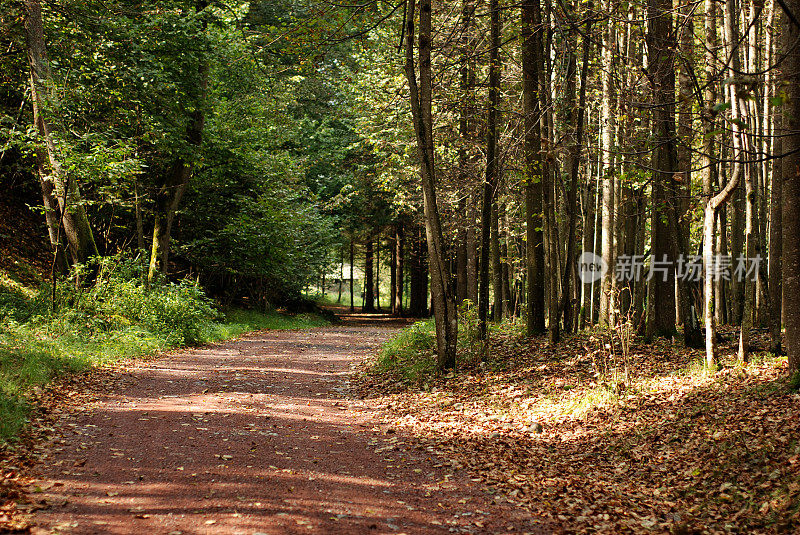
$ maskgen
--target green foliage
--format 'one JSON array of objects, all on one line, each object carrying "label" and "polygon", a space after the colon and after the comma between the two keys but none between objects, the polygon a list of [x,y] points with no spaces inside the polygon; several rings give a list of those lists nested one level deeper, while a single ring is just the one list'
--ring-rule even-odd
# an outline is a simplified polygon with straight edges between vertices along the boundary
[{"label": "green foliage", "polygon": [[378,372],[387,373],[407,384],[414,385],[420,385],[434,376],[436,369],[436,362],[435,353],[436,341],[434,320],[419,321],[408,328],[401,331],[387,342],[383,347],[374,368]]},{"label": "green foliage", "polygon": [[89,288],[77,288],[73,280],[60,280],[56,287],[55,312],[51,311],[52,286],[44,285],[36,292],[15,282],[4,273],[0,273],[0,441],[9,440],[24,426],[31,407],[30,395],[38,387],[42,387],[61,375],[84,371],[94,366],[126,358],[152,354],[165,348],[206,343],[231,338],[253,330],[270,329],[305,329],[327,325],[327,320],[312,314],[286,315],[273,311],[266,313],[231,309],[222,314],[195,283],[185,280],[175,284],[159,279],[148,287],[145,275],[145,266],[141,260],[116,256],[101,260],[96,281]]},{"label": "green foliage", "polygon": [[469,300],[464,300],[458,310],[459,314],[458,323],[459,329],[457,342],[458,346],[457,350],[459,364],[473,365],[479,362],[484,352],[485,343],[479,339],[480,333],[480,326],[478,316],[478,308],[476,304]]},{"label": "green foliage", "polygon": [[793,374],[790,378],[788,383],[789,389],[796,391],[800,391],[800,371]]},{"label": "green foliage", "polygon": [[197,285],[187,280],[174,283],[159,279],[148,286],[146,275],[146,267],[140,259],[129,259],[117,255],[101,259],[95,283],[87,288],[77,286],[72,278],[58,281],[53,304],[54,313],[50,314],[52,286],[44,285],[29,305],[32,317],[29,323],[39,326],[53,335],[65,335],[73,333],[90,336],[136,326],[162,338],[167,345],[176,346],[196,344],[203,341],[203,325],[217,318],[219,314],[212,303]]}]

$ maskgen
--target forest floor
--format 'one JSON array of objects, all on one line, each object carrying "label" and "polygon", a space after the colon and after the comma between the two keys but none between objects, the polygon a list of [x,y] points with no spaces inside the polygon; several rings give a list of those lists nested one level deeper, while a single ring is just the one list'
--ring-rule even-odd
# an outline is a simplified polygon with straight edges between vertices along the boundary
[{"label": "forest floor", "polygon": [[400,372],[376,365],[361,377],[361,395],[376,403],[384,419],[401,433],[416,436],[424,447],[496,493],[496,501],[514,504],[528,511],[532,519],[572,533],[800,533],[800,394],[787,378],[786,358],[767,354],[769,339],[765,332],[754,337],[754,357],[745,365],[735,362],[737,333],[723,332],[727,341],[720,345],[721,369],[710,374],[702,368],[703,352],[685,348],[678,340],[657,340],[649,345],[633,339],[627,352],[605,333],[581,333],[551,348],[544,339],[525,339],[516,327],[495,332],[488,360],[431,381],[410,386]]},{"label": "forest floor", "polygon": [[407,323],[386,317],[353,315],[332,326],[301,331],[260,331],[230,342],[166,354],[154,360],[134,360],[62,381],[41,394],[42,408],[34,432],[17,447],[17,455],[3,460],[0,469],[4,486],[6,528],[33,533],[229,534],[286,533],[550,533],[522,509],[497,501],[463,471],[456,471],[411,437],[382,422],[371,401],[354,399],[351,378],[380,344]]}]

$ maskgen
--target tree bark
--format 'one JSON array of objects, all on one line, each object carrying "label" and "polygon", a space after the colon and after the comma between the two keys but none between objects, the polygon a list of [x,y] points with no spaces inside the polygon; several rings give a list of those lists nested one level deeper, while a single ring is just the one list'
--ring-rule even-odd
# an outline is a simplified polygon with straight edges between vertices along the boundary
[{"label": "tree bark", "polygon": [[[783,166],[779,160],[773,160],[770,193],[769,267],[769,287],[771,307],[770,312],[770,328],[771,338],[770,349],[773,354],[778,355],[782,353],[782,342],[781,337],[782,317],[782,208]],[[782,124],[783,118],[780,108],[776,108],[773,112],[773,130],[776,135],[773,139],[772,152],[773,157],[783,153],[783,145],[781,136],[783,132]]]},{"label": "tree bark", "polygon": [[[704,299],[703,313],[705,330],[706,364],[712,366],[715,361],[716,349],[716,332],[715,293],[719,283],[711,275],[711,267],[717,253],[715,230],[719,212],[711,202],[716,182],[716,167],[714,133],[716,124],[713,109],[716,103],[716,94],[713,81],[710,75],[706,81],[703,99],[705,109],[703,115],[703,150],[702,167],[703,197],[705,201],[703,229]],[[705,62],[710,72],[717,66],[716,53],[717,40],[716,35],[717,21],[715,0],[705,0]]]},{"label": "tree bark", "polygon": [[[68,176],[61,164],[55,135],[59,132],[56,123],[51,120],[55,104],[52,75],[44,35],[41,6],[39,0],[25,0],[25,31],[27,55],[30,68],[29,78],[35,125],[48,157],[37,157],[37,164],[51,244],[56,248],[56,259],[58,264],[59,226],[63,231],[72,261],[76,264],[84,264],[91,258],[99,254],[89,222],[84,209],[78,183],[74,176]],[[93,279],[91,271],[87,280]]]},{"label": "tree bark", "polygon": [[544,257],[542,199],[541,120],[539,86],[540,72],[542,68],[541,48],[542,44],[541,11],[539,0],[523,0],[521,4],[522,32],[523,107],[525,133],[524,138],[524,159],[526,168],[525,195],[526,229],[527,314],[526,323],[528,336],[544,333],[545,329],[544,306]]},{"label": "tree bark", "polygon": [[403,302],[404,280],[405,238],[404,229],[401,222],[396,226],[395,235],[396,256],[397,260],[396,265],[396,290],[394,294],[394,314],[402,316],[404,311]]},{"label": "tree bark", "polygon": [[568,84],[573,88],[568,91],[567,114],[566,120],[568,124],[573,123],[574,133],[570,142],[569,175],[569,187],[567,194],[568,223],[565,266],[561,283],[562,292],[556,324],[560,321],[562,315],[565,315],[565,330],[571,330],[572,320],[570,297],[570,282],[574,269],[574,245],[576,238],[577,200],[577,193],[579,186],[579,172],[581,164],[581,152],[584,130],[584,119],[586,104],[586,89],[591,47],[589,37],[591,29],[591,20],[587,19],[584,30],[583,53],[580,80],[580,88],[577,106],[575,110],[575,101],[576,59],[574,53],[569,52],[567,76]]},{"label": "tree bark", "polygon": [[467,266],[467,295],[474,307],[478,302],[478,248],[475,229],[475,222],[476,210],[474,200],[474,194],[471,194],[468,210],[469,216],[466,234]]},{"label": "tree bark", "polygon": [[[601,136],[602,180],[602,223],[601,255],[608,265],[608,270],[601,280],[598,322],[601,327],[608,327],[614,323],[613,315],[614,303],[613,288],[614,272],[616,216],[618,202],[615,198],[614,145],[616,124],[613,97],[612,76],[614,47],[616,42],[615,22],[613,18],[608,18],[603,34],[602,66],[603,64],[601,118],[602,132]],[[606,11],[610,12],[613,4],[607,0],[603,4]]]},{"label": "tree bark", "polygon": [[354,239],[351,235],[350,241],[349,254],[350,265],[349,269],[350,275],[349,287],[350,293],[350,311],[351,313],[355,311],[354,302],[354,274],[355,252],[355,246]]},{"label": "tree bark", "polygon": [[495,313],[496,317],[502,296],[502,292],[499,269],[499,243],[497,235],[497,225],[495,201],[497,190],[497,131],[499,96],[500,70],[499,48],[500,44],[500,13],[498,0],[490,0],[489,6],[490,14],[490,54],[486,140],[486,164],[481,217],[481,247],[479,301],[478,315],[480,339],[486,340],[488,333],[487,323],[489,316],[489,287],[490,263],[493,276]]},{"label": "tree bark", "polygon": [[405,71],[409,85],[412,113],[417,141],[422,184],[426,234],[429,254],[429,263],[437,339],[437,365],[440,370],[455,367],[457,334],[457,311],[451,291],[451,277],[443,248],[443,238],[436,196],[432,110],[431,29],[432,15],[431,0],[420,0],[419,29],[419,86],[414,65],[414,39],[415,0],[409,0],[407,7],[406,32],[407,37]]},{"label": "tree bark", "polygon": [[395,298],[397,294],[397,246],[396,242],[397,238],[396,230],[394,235],[390,237],[389,243],[390,247],[390,285],[389,302],[390,312],[393,316],[397,314],[397,310]]},{"label": "tree bark", "polygon": [[676,252],[674,245],[677,230],[675,212],[675,174],[677,167],[675,128],[675,81],[674,54],[676,43],[671,14],[672,0],[647,0],[647,24],[648,74],[652,88],[654,144],[652,163],[653,175],[653,193],[652,226],[653,230],[651,268],[658,267],[653,272],[653,299],[649,304],[653,309],[653,334],[661,336],[674,336],[676,329],[675,271]]},{"label": "tree bark", "polygon": [[365,243],[365,296],[362,308],[362,312],[370,313],[375,312],[374,293],[374,251],[372,238],[370,236]]},{"label": "tree bark", "polygon": [[[789,100],[784,104],[783,131],[783,164],[781,173],[783,180],[782,192],[783,196],[782,228],[783,242],[783,263],[787,268],[782,270],[783,295],[786,337],[786,351],[788,359],[788,373],[796,379],[800,373],[800,272],[797,268],[800,264],[800,49],[797,44],[800,39],[800,27],[794,22],[783,24],[782,46],[784,56],[782,71]],[[785,0],[788,9],[796,16],[800,11],[800,0]]]}]

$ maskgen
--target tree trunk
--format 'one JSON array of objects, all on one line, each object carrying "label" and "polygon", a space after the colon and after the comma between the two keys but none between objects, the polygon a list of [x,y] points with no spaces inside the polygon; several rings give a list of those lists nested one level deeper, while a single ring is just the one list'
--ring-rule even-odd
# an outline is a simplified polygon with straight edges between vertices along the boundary
[{"label": "tree trunk", "polygon": [[[473,305],[476,305],[478,301],[478,254],[475,227],[475,219],[476,211],[474,202],[470,202],[468,209],[469,216],[466,234],[467,268],[467,295]],[[474,194],[471,194],[470,199],[474,200]]]},{"label": "tree trunk", "polygon": [[[44,36],[41,6],[39,0],[25,0],[25,31],[27,55],[30,67],[30,85],[35,127],[47,153],[47,160],[43,157],[37,158],[38,173],[41,185],[51,243],[56,249],[56,263],[62,263],[58,260],[59,228],[63,231],[73,263],[85,263],[91,258],[99,254],[87,216],[84,209],[78,183],[74,177],[67,174],[62,167],[54,134],[58,132],[57,124],[50,120],[55,113],[53,91],[54,84]],[[88,278],[93,278],[91,271]]]},{"label": "tree trunk", "polygon": [[568,83],[572,89],[568,90],[567,115],[566,120],[568,124],[574,124],[574,134],[570,144],[569,177],[569,188],[567,192],[568,227],[567,234],[565,269],[562,278],[562,295],[556,324],[560,321],[561,314],[565,315],[565,330],[570,331],[572,324],[572,307],[569,302],[570,292],[570,282],[574,269],[574,244],[576,239],[577,197],[579,174],[581,163],[581,149],[583,141],[584,127],[584,117],[586,105],[586,89],[591,47],[589,38],[591,27],[591,19],[587,19],[584,32],[582,64],[580,78],[580,91],[577,105],[577,109],[573,109],[575,104],[576,59],[574,53],[569,52],[567,76]]},{"label": "tree trunk", "polygon": [[414,65],[414,34],[415,0],[409,0],[407,7],[406,32],[407,36],[405,72],[409,85],[412,113],[417,141],[422,183],[425,223],[429,255],[429,263],[437,339],[437,365],[440,370],[455,367],[457,334],[457,311],[450,287],[451,277],[444,253],[442,232],[436,197],[432,108],[431,31],[431,0],[420,0],[419,33],[419,86]]},{"label": "tree trunk", "polygon": [[[614,297],[612,293],[614,274],[615,240],[616,219],[615,178],[614,165],[615,113],[613,101],[612,75],[614,46],[616,42],[615,21],[609,17],[603,33],[602,68],[602,103],[601,107],[602,143],[601,147],[602,169],[602,222],[601,255],[608,265],[608,270],[603,276],[601,282],[598,323],[602,327],[609,327],[613,322]],[[610,12],[613,3],[607,0],[603,3],[606,11]]]},{"label": "tree trunk", "polygon": [[[703,228],[704,300],[703,312],[705,331],[706,363],[712,367],[716,357],[716,337],[715,292],[719,281],[711,277],[711,267],[717,253],[715,230],[719,212],[710,202],[713,196],[716,182],[716,167],[714,133],[716,123],[712,110],[716,103],[716,94],[713,81],[710,75],[706,81],[704,96],[703,131],[703,151],[702,168],[703,196],[705,203]],[[716,31],[717,23],[715,0],[705,0],[705,62],[710,72],[717,66],[715,50],[717,45]]]},{"label": "tree trunk", "polygon": [[[152,280],[157,272],[167,273],[173,222],[179,205],[186,190],[193,171],[194,163],[186,161],[183,157],[177,157],[174,162],[170,171],[160,186],[156,196],[154,215],[154,226],[148,280]],[[201,146],[202,142],[205,123],[205,107],[207,95],[209,74],[209,65],[206,59],[202,57],[198,70],[198,84],[196,98],[186,131],[186,140],[188,144],[196,148]],[[196,0],[195,9],[198,14],[208,6],[208,0]],[[204,30],[207,24],[203,22]]]},{"label": "tree trunk", "polygon": [[370,236],[365,243],[365,284],[364,288],[365,292],[365,296],[362,308],[362,312],[370,313],[375,312],[374,293],[374,252],[372,239]]},{"label": "tree trunk", "polygon": [[[795,22],[783,24],[782,46],[784,57],[782,71],[789,100],[783,107],[783,152],[784,156],[782,170],[783,185],[782,189],[783,199],[782,225],[783,245],[783,263],[787,268],[782,270],[783,296],[786,337],[786,351],[788,358],[788,369],[790,376],[797,377],[800,372],[800,272],[797,268],[800,264],[800,49],[797,45],[800,35],[800,26]],[[784,0],[788,8],[794,14],[800,13],[800,0]],[[784,13],[783,20],[787,18]]]},{"label": "tree trunk", "polygon": [[[770,328],[771,338],[770,349],[773,354],[777,355],[782,353],[781,329],[782,324],[782,206],[783,166],[779,160],[773,160],[771,180],[770,207],[769,256],[769,288],[771,305],[770,312]],[[776,156],[783,153],[783,145],[781,136],[783,132],[782,125],[783,118],[781,110],[777,109],[773,113],[773,128],[776,135],[773,140],[772,155]]]},{"label": "tree trunk", "polygon": [[376,310],[381,311],[380,296],[380,253],[381,239],[379,234],[376,240],[375,244],[374,253],[375,260],[374,261],[374,284],[375,306]]},{"label": "tree trunk", "polygon": [[648,304],[654,308],[652,333],[661,336],[674,336],[676,329],[675,271],[676,252],[674,246],[677,230],[675,212],[675,173],[677,169],[677,161],[675,137],[675,80],[674,57],[676,43],[671,16],[672,0],[647,0],[647,26],[648,76],[652,86],[654,146],[652,163],[653,173],[653,196],[652,222],[653,232],[651,266],[653,287],[653,300]]},{"label": "tree trunk", "polygon": [[394,236],[390,236],[389,245],[390,243],[390,287],[389,300],[390,312],[393,316],[397,314],[397,304],[395,298],[397,294],[397,236],[395,231]]},{"label": "tree trunk", "polygon": [[167,273],[171,232],[176,212],[189,181],[192,171],[192,165],[185,162],[182,158],[178,158],[173,164],[167,179],[163,181],[156,195],[154,211],[154,222],[148,280],[152,280],[158,272]]},{"label": "tree trunk", "polygon": [[541,149],[541,115],[539,87],[540,71],[542,67],[541,48],[542,44],[541,11],[539,0],[523,0],[521,4],[522,32],[523,110],[525,132],[524,141],[524,160],[526,168],[525,195],[526,228],[527,316],[526,323],[528,336],[544,333],[545,328],[544,309],[544,259],[542,205],[542,172]]},{"label": "tree trunk", "polygon": [[502,320],[503,314],[503,277],[500,245],[501,239],[500,234],[499,215],[500,211],[497,201],[492,205],[491,226],[491,255],[493,295],[492,318],[495,322]]},{"label": "tree trunk", "polygon": [[343,247],[340,247],[340,267],[338,275],[338,291],[337,304],[341,304],[342,296],[343,285],[344,271],[344,251]]},{"label": "tree trunk", "polygon": [[404,258],[405,240],[404,229],[401,222],[396,227],[395,235],[396,259],[397,257],[396,268],[396,290],[394,294],[394,314],[402,316],[403,312],[404,271]]},{"label": "tree trunk", "polygon": [[498,0],[490,0],[489,6],[491,31],[488,100],[488,111],[486,137],[486,172],[483,190],[481,221],[481,254],[480,259],[479,314],[480,340],[486,340],[488,335],[487,323],[489,316],[489,288],[490,260],[495,274],[494,282],[495,298],[495,305],[501,296],[496,295],[501,291],[496,273],[499,269],[499,252],[497,238],[496,210],[494,206],[497,189],[498,162],[497,157],[497,109],[499,104],[500,64],[499,54],[500,38],[500,14]]},{"label": "tree trunk", "polygon": [[351,237],[350,242],[350,246],[349,250],[350,256],[350,266],[349,270],[350,274],[349,288],[350,292],[350,311],[351,313],[355,311],[354,302],[354,272],[355,252],[355,248],[354,239],[355,238]]}]

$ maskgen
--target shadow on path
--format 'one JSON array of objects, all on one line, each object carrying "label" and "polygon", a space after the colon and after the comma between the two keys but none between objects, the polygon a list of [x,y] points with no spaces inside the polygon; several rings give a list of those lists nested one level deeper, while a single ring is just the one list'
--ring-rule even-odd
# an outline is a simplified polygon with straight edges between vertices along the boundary
[{"label": "shadow on path", "polygon": [[90,385],[98,394],[97,401],[61,414],[43,466],[34,500],[46,506],[36,514],[34,533],[276,534],[297,533],[521,533],[535,530],[521,512],[495,504],[462,475],[445,473],[433,456],[376,420],[368,403],[348,398],[350,373],[398,328],[410,322],[388,316],[344,313],[340,324],[304,331],[261,331],[227,343],[175,353],[122,371],[101,385]]}]

